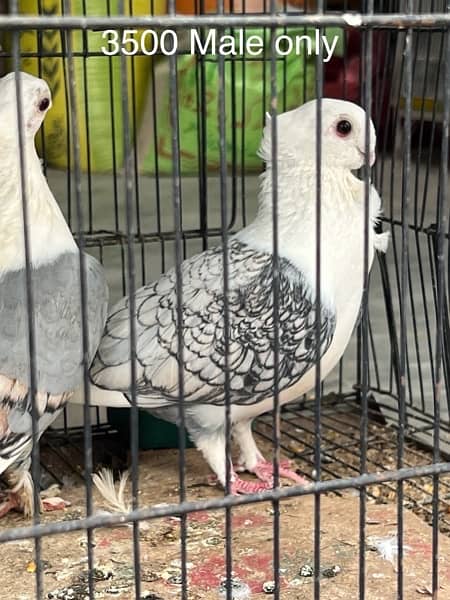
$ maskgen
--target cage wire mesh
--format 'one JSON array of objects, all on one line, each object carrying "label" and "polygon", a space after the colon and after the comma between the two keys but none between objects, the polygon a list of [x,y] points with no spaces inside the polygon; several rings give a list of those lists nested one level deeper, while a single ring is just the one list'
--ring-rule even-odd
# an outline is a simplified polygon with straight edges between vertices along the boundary
[{"label": "cage wire mesh", "polygon": [[[38,146],[48,181],[81,248],[96,256],[105,266],[112,303],[129,293],[133,312],[133,291],[175,266],[178,322],[182,323],[182,259],[221,243],[226,260],[231,234],[249,223],[256,213],[261,162],[255,155],[267,112],[271,113],[272,156],[279,150],[276,115],[314,98],[329,96],[356,101],[371,115],[378,133],[377,158],[371,177],[384,203],[381,230],[391,232],[389,252],[377,255],[369,280],[366,244],[362,310],[357,328],[340,363],[322,382],[317,354],[314,389],[296,401],[281,407],[275,378],[275,413],[261,416],[254,425],[256,437],[274,462],[275,489],[247,496],[231,496],[205,487],[207,464],[195,465],[181,425],[177,451],[152,450],[149,461],[139,452],[136,372],[130,395],[130,416],[121,432],[106,409],[70,406],[33,450],[33,476],[38,488],[63,482],[74,507],[63,516],[34,513],[33,524],[15,515],[0,534],[0,542],[18,571],[5,582],[4,598],[91,598],[112,595],[125,598],[244,598],[266,592],[277,598],[411,598],[420,593],[436,596],[450,584],[442,565],[450,529],[449,422],[450,354],[448,228],[449,19],[446,2],[367,2],[364,7],[346,2],[325,5],[322,0],[307,10],[270,2],[244,15],[220,2],[213,13],[202,0],[186,18],[170,0],[167,11],[156,2],[42,2],[9,2],[9,14],[0,18],[5,72],[21,68],[49,81],[55,103],[39,134]],[[166,57],[160,48],[154,57],[103,54],[104,30],[175,31],[178,51]],[[127,450],[131,461],[131,503],[125,515],[95,513],[91,474],[104,464],[120,470],[128,464]],[[210,31],[262,33],[263,57],[189,54],[191,29],[204,41]],[[275,34],[312,36],[311,30],[337,36],[338,55],[324,63],[324,46],[312,47],[312,56],[274,56]],[[281,449],[312,482],[311,487],[279,487]],[[396,570],[374,569],[370,549],[379,548],[381,539],[389,542],[382,555]],[[410,509],[431,525],[417,542],[411,532]],[[29,579],[22,582],[23,556],[16,557],[10,541],[29,554]],[[279,336],[279,291],[274,271],[274,337]],[[321,214],[320,162],[321,143],[317,144],[317,215]],[[230,402],[225,404],[227,457],[231,452]],[[230,290],[226,268],[223,282],[225,323]],[[102,549],[118,556],[101,569]],[[369,200],[369,168],[364,170],[366,212]],[[225,358],[224,386],[230,396],[229,364]],[[52,551],[52,543],[58,557],[67,552],[66,574]],[[178,327],[179,361],[183,365],[183,333]],[[119,535],[113,525],[131,522],[131,529]],[[340,522],[353,531],[350,541],[335,524]],[[272,194],[276,221],[279,189],[274,185]],[[273,252],[277,263],[279,240],[274,226]],[[136,332],[130,319],[131,348],[136,348]],[[227,460],[226,492],[230,492],[231,468]],[[183,396],[183,370],[179,369],[179,387]],[[88,367],[85,363],[85,391],[88,397]],[[129,445],[124,443],[123,429],[130,431]],[[225,326],[223,345],[231,344]],[[320,321],[314,335],[320,340]]]}]

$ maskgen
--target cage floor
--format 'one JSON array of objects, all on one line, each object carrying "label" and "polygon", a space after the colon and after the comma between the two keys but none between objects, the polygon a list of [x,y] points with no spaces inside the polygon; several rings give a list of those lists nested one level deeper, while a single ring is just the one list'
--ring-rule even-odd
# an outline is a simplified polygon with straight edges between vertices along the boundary
[{"label": "cage floor", "polygon": [[[331,599],[357,597],[359,556],[359,498],[356,490],[323,495],[321,502],[321,574],[322,598]],[[236,576],[250,588],[252,597],[267,597],[262,592],[262,584],[273,579],[273,510],[270,503],[233,508],[232,532],[233,568]],[[405,599],[427,594],[431,584],[432,530],[426,523],[432,516],[432,478],[419,478],[403,483],[405,547],[404,567]],[[299,571],[307,572],[313,560],[314,499],[305,496],[281,502],[280,538],[283,600],[313,598],[312,577],[301,576]],[[397,483],[368,487],[366,539],[366,573],[367,595],[371,600],[396,598],[396,577],[395,556],[390,562],[373,550],[377,540],[395,540],[397,521]],[[142,598],[165,600],[181,596],[178,583],[180,550],[179,519],[174,518],[144,522],[140,532]],[[224,512],[217,511],[190,515],[188,521],[187,558],[189,565],[189,600],[217,600],[221,578],[224,574]],[[359,473],[361,451],[359,407],[353,400],[327,396],[322,403],[322,478],[351,477]],[[45,538],[43,542],[44,597],[80,600],[87,597],[87,556],[85,533],[77,532]],[[134,598],[133,544],[130,526],[96,530],[94,552],[96,598]],[[85,515],[85,488],[80,476],[83,470],[83,453],[80,438],[75,437],[63,445],[61,436],[52,434],[43,445],[42,458],[47,473],[65,482],[61,495],[72,504],[63,511],[43,514],[43,521],[78,519]],[[140,505],[178,502],[178,450],[155,450],[140,453]],[[282,454],[292,457],[299,470],[312,478],[314,463],[314,407],[312,402],[283,411],[281,423]],[[0,544],[0,557],[9,567],[3,581],[4,597],[26,600],[34,598],[33,541]],[[382,414],[375,408],[370,408],[367,436],[367,467],[369,472],[397,468],[397,431],[382,422]],[[450,555],[450,474],[440,477],[440,530],[440,542],[442,598],[447,597],[450,590],[450,569],[443,557]],[[198,452],[193,449],[186,452],[187,498],[193,500],[221,496],[220,489],[207,485],[208,469]],[[121,469],[126,463],[123,448],[113,431],[98,431],[94,441],[94,462],[96,466],[110,464]],[[412,442],[405,442],[404,466],[417,466],[432,463],[431,453]],[[256,422],[256,435],[259,446],[269,458],[273,432],[270,415]],[[3,520],[3,526],[18,527],[31,523],[20,515],[12,513]],[[94,497],[95,511],[108,508],[96,491]]]},{"label": "cage floor", "polygon": [[[330,394],[322,398],[321,420],[322,478],[329,479],[354,477],[360,473],[361,455],[364,444],[361,439],[360,422],[360,408],[355,399]],[[314,465],[315,424],[314,401],[310,400],[298,405],[288,405],[281,414],[281,430],[280,443],[282,451],[293,460],[301,473],[313,479]],[[78,434],[70,437],[68,443],[65,435],[46,436],[47,442],[43,449],[42,460],[47,475],[46,486],[56,481],[73,485],[83,473],[82,428]],[[398,448],[397,429],[387,424],[377,404],[369,402],[368,417],[366,464],[368,473],[397,469]],[[107,428],[100,428],[94,440],[94,464],[97,469],[104,465],[122,471],[127,465],[127,455],[121,440]],[[426,521],[431,522],[433,512],[432,505],[433,484],[431,476],[406,480],[403,484],[404,505]],[[439,527],[441,532],[450,536],[450,474],[440,475],[439,500]],[[403,467],[414,467],[432,464],[432,452],[412,439],[404,443]],[[270,458],[273,436],[272,415],[265,415],[255,422],[256,441],[267,448],[266,455]],[[396,502],[398,487],[396,481],[367,487],[368,496],[378,503]]]},{"label": "cage floor", "polygon": [[[320,512],[321,574],[321,597],[325,600],[357,598],[359,573],[359,498],[350,491],[341,495],[327,494],[321,498]],[[232,509],[232,542],[233,572],[240,586],[232,597],[242,599],[267,597],[262,586],[273,579],[273,509],[271,503],[256,504]],[[280,503],[280,571],[283,600],[313,598],[314,516],[314,497],[289,498]],[[224,597],[220,592],[220,584],[225,571],[225,519],[223,510],[194,513],[187,518],[188,600],[217,600]],[[180,525],[178,517],[143,522],[139,531],[141,599],[166,600],[180,597]],[[87,574],[87,540],[84,532],[73,532],[45,538],[42,543],[44,599],[83,600],[88,597]],[[381,554],[377,547],[381,543],[391,549],[395,543],[397,513],[396,504],[387,498],[382,505],[369,498],[366,515],[365,564],[366,596],[372,600],[392,600],[396,598],[397,575],[395,555]],[[134,599],[133,535],[131,526],[97,529],[94,533],[93,557],[96,598],[117,598],[124,600]],[[432,529],[406,508],[404,514],[404,599],[429,595],[431,583]],[[177,450],[143,452],[140,461],[140,505],[178,501]],[[27,600],[34,599],[35,566],[32,540],[0,544],[0,560],[9,567],[3,571],[0,597]],[[218,488],[206,485],[207,471],[199,452],[187,450],[187,493],[189,499],[210,498],[223,494]],[[84,486],[80,483],[65,488],[63,496],[73,504],[65,510],[42,515],[43,522],[76,519],[84,515]],[[442,534],[439,541],[441,597],[446,599],[450,590],[450,567],[446,559],[450,554],[450,539]],[[22,526],[31,522],[18,515],[9,515],[4,522],[7,527]],[[94,501],[95,510],[107,508],[96,491]],[[268,452],[267,443],[261,446]]]},{"label": "cage floor", "polygon": [[[322,479],[347,478],[360,474],[361,455],[364,444],[361,439],[360,420],[360,408],[353,398],[347,399],[331,394],[323,398],[321,416]],[[282,412],[281,425],[281,449],[294,459],[301,472],[312,477],[314,469],[315,418],[313,401],[308,401],[302,405],[289,407]],[[368,473],[397,469],[398,447],[397,430],[385,422],[383,415],[375,403],[369,403],[368,416],[366,464]],[[432,518],[432,502],[433,484],[431,476],[406,480],[403,485],[404,505],[429,523]],[[450,535],[450,473],[439,477],[439,524],[441,532]],[[411,439],[405,443],[402,467],[413,467],[432,464],[433,460],[431,451],[418,445],[416,441]],[[398,485],[395,481],[367,487],[368,495],[378,503],[389,502],[396,502]],[[257,422],[256,432],[262,439],[271,440],[273,436],[272,418],[266,415]]]}]

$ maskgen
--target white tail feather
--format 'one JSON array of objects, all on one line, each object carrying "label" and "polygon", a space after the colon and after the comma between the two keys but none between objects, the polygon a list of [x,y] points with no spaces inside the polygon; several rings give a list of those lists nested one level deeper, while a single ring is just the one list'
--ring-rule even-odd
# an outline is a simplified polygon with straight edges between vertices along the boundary
[{"label": "white tail feather", "polygon": [[112,470],[104,468],[97,474],[92,474],[93,483],[111,510],[122,513],[128,513],[131,509],[131,504],[125,500],[125,489],[129,474],[127,470],[121,474],[119,482],[118,490],[116,490]]}]

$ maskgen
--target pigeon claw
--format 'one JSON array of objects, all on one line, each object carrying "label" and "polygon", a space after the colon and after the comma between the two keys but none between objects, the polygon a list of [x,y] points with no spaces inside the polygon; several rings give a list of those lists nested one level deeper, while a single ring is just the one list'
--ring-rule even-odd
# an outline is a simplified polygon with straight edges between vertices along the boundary
[{"label": "pigeon claw", "polygon": [[[274,466],[272,462],[264,460],[260,460],[252,470],[252,471],[259,479],[267,484],[269,488],[273,487],[273,482]],[[279,477],[290,479],[300,485],[307,485],[308,481],[299,475],[291,468],[291,464],[289,460],[282,460],[279,464]]]},{"label": "pigeon claw", "polygon": [[8,493],[8,497],[5,501],[0,504],[0,519],[7,515],[11,511],[20,508],[20,503],[16,493]]},{"label": "pigeon claw", "polygon": [[270,485],[266,483],[262,482],[257,482],[244,480],[236,476],[231,482],[231,486],[230,493],[234,495],[245,494],[250,494],[262,492],[270,489]]}]

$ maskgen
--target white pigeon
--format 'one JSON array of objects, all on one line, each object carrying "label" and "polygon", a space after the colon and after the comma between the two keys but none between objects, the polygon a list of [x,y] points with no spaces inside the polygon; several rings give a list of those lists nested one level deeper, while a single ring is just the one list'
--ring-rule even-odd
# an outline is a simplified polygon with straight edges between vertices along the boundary
[{"label": "white pigeon", "polygon": [[[51,94],[46,81],[21,72],[22,125],[29,243],[34,316],[36,405],[38,417],[37,428],[39,437],[60,413],[73,392],[83,382],[81,308],[79,250],[46,181],[33,139],[51,105]],[[15,72],[0,79],[0,375],[0,473],[11,487],[7,499],[0,507],[0,517],[16,506],[29,515],[33,510],[33,484],[29,471],[32,446],[32,402],[29,390],[31,373],[29,356],[24,234],[16,80]],[[86,255],[87,311],[89,354],[93,358],[102,333],[107,313],[108,288],[102,267],[93,257]],[[48,498],[44,503],[50,509],[53,503]]]},{"label": "white pigeon", "polygon": [[[274,407],[274,335],[271,123],[265,128],[260,153],[267,167],[262,177],[258,212],[254,221],[229,239],[228,251],[229,293],[229,374],[232,434],[240,449],[239,468],[255,474],[262,482],[245,481],[238,477],[236,468],[231,468],[231,493],[257,492],[273,485],[273,465],[262,456],[255,443],[251,427],[254,418]],[[279,335],[279,399],[281,405],[296,399],[313,388],[315,381],[316,333],[315,293],[316,261],[316,100],[277,117],[278,145]],[[322,99],[321,292],[320,339],[321,375],[325,378],[342,357],[358,318],[363,290],[365,184],[351,172],[365,164],[365,111],[353,103],[331,99]],[[187,432],[223,486],[226,478],[225,435],[225,367],[223,265],[223,247],[216,247],[185,260],[182,265],[183,399]],[[174,423],[179,423],[178,359],[176,274],[174,268],[135,292],[136,364],[137,404],[158,417]],[[114,406],[129,405],[131,387],[129,301],[125,296],[110,312],[102,339],[90,372],[94,386],[91,396],[91,403]],[[387,251],[388,234],[378,234],[373,230],[380,214],[380,198],[372,185],[370,192],[369,268],[372,264],[375,249]],[[279,474],[300,483],[306,482],[283,462]],[[371,122],[368,162],[374,164],[376,136]]]}]

